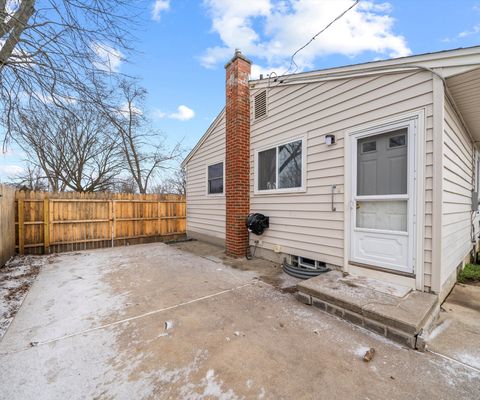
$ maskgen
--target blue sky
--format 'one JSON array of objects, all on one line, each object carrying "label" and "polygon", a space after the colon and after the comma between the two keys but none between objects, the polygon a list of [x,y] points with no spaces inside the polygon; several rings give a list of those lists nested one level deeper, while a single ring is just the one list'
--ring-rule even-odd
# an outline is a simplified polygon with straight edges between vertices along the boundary
[{"label": "blue sky", "polygon": [[[149,93],[146,112],[152,117],[155,127],[164,132],[170,145],[182,139],[185,147],[192,148],[224,105],[224,63],[232,56],[234,47],[239,47],[254,63],[252,77],[257,78],[260,72],[267,73],[271,71],[282,73],[288,68],[290,55],[337,15],[352,4],[353,0],[169,0],[141,1],[142,19],[136,32],[135,52],[116,62],[119,72],[139,77]],[[298,55],[296,60],[300,70],[309,70],[462,47],[480,45],[480,0],[415,0],[363,1]],[[14,148],[0,156],[0,181],[7,180],[8,176],[23,167],[21,152]]]}]

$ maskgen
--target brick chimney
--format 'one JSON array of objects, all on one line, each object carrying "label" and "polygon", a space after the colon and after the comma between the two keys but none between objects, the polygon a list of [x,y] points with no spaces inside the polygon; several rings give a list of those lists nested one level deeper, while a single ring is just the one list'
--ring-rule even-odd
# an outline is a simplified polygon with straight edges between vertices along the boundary
[{"label": "brick chimney", "polygon": [[245,256],[248,244],[246,222],[250,207],[250,101],[248,81],[251,70],[251,63],[237,48],[233,57],[225,66],[226,72],[226,164],[225,168],[226,206],[226,254],[233,257],[241,257]]}]

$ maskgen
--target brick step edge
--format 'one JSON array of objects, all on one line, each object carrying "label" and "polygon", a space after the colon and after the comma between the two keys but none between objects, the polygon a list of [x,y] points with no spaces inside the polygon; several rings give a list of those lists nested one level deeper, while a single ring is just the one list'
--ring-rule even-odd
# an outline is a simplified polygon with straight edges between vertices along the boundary
[{"label": "brick step edge", "polygon": [[423,340],[417,340],[422,331],[422,330],[417,334],[412,334],[391,327],[385,324],[380,323],[355,312],[343,308],[312,296],[301,292],[297,292],[296,295],[297,300],[307,305],[312,306],[330,314],[336,316],[349,322],[362,327],[368,330],[383,336],[395,342],[410,348],[425,352],[425,345]]}]

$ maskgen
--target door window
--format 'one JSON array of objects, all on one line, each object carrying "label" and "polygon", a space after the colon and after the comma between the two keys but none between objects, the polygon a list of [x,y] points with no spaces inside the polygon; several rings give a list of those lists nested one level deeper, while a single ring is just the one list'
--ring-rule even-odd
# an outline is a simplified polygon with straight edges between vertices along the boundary
[{"label": "door window", "polygon": [[357,228],[397,231],[407,231],[408,188],[408,145],[407,140],[408,129],[404,128],[399,130],[359,139],[357,143],[357,182],[356,205],[356,224]]},{"label": "door window", "polygon": [[[407,153],[406,136],[407,128],[398,131],[379,135],[358,140],[357,163],[357,195],[360,196],[407,194]],[[364,145],[368,144],[370,149],[374,147],[370,143],[375,143],[375,151],[365,151]],[[404,141],[405,145],[394,145]],[[401,135],[403,139],[399,139]],[[393,142],[394,146],[390,146]]]}]

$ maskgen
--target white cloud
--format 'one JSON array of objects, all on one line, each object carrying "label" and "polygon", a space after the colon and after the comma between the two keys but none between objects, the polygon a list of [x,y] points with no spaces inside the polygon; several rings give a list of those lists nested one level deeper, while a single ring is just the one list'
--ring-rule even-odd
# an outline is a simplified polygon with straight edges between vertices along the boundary
[{"label": "white cloud", "polygon": [[106,44],[96,43],[92,43],[91,48],[96,53],[97,59],[94,63],[95,67],[102,71],[111,72],[118,72],[123,59],[123,55],[121,52]]},{"label": "white cloud", "polygon": [[179,105],[176,113],[169,114],[169,118],[174,119],[181,120],[179,121],[184,121],[192,119],[195,115],[194,111],[188,107],[184,105]]},{"label": "white cloud", "polygon": [[154,119],[161,119],[166,117],[167,115],[168,114],[164,112],[159,109],[154,109],[151,114]]},{"label": "white cloud", "polygon": [[131,111],[132,115],[137,115],[139,116],[143,114],[143,111],[132,103],[131,107],[130,108],[127,102],[124,102],[119,109],[119,112],[124,116],[127,118],[130,114]]},{"label": "white cloud", "polygon": [[[266,67],[259,67],[265,70],[289,65],[291,55],[343,11],[353,4],[352,0],[338,0],[334,2],[329,0],[205,0],[204,4],[212,21],[212,30],[220,36],[223,45],[208,48],[200,58],[201,64],[206,67],[213,67],[228,60],[235,48],[240,48],[245,55],[259,58]],[[352,57],[369,50],[383,56],[396,57],[409,55],[411,52],[404,37],[393,32],[394,19],[389,15],[393,7],[388,3],[372,1],[361,2],[298,54],[295,58],[300,70],[312,68],[317,58],[331,54],[340,54]],[[285,71],[276,69],[277,74]]]},{"label": "white cloud", "polygon": [[151,14],[151,18],[156,21],[160,21],[162,12],[167,11],[170,9],[170,0],[155,0],[154,4],[152,5]]},{"label": "white cloud", "polygon": [[156,119],[168,118],[182,121],[186,121],[194,118],[195,114],[194,110],[193,110],[185,105],[179,105],[176,112],[172,113],[166,113],[159,109],[155,109],[152,113],[152,117]]},{"label": "white cloud", "polygon": [[463,31],[458,34],[458,38],[463,38],[480,33],[480,24],[479,24],[475,26],[470,30]]},{"label": "white cloud", "polygon": [[[442,42],[447,43],[455,42],[468,37],[474,35],[480,34],[480,23],[467,30],[465,30],[452,37],[446,37],[441,40]],[[475,12],[480,13],[480,4],[477,4],[472,7],[472,10]]]},{"label": "white cloud", "polygon": [[27,156],[26,155],[23,151],[10,147],[5,148],[7,149],[2,149],[1,154],[3,157],[4,158],[11,157],[20,158],[24,158]]},{"label": "white cloud", "polygon": [[24,168],[18,165],[8,164],[6,165],[0,165],[0,175],[2,175],[6,177],[13,177],[23,172]]},{"label": "white cloud", "polygon": [[6,14],[4,22],[8,22],[18,10],[20,6],[21,0],[7,0],[5,6],[5,10]]}]

